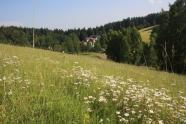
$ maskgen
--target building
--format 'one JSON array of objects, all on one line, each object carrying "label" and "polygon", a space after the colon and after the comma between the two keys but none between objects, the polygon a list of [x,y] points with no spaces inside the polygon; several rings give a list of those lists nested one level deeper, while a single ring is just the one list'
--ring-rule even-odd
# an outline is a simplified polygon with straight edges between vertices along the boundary
[{"label": "building", "polygon": [[85,38],[84,43],[84,45],[88,45],[89,44],[93,47],[94,47],[96,42],[97,42],[99,37],[96,35],[92,35],[90,36]]}]

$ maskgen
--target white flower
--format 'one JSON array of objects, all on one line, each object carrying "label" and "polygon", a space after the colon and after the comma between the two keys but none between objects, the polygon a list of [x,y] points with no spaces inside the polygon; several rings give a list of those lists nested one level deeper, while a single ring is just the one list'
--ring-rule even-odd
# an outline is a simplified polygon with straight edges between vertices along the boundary
[{"label": "white flower", "polygon": [[28,81],[27,82],[26,80],[26,84],[29,85],[32,83]]},{"label": "white flower", "polygon": [[6,79],[6,77],[4,75],[3,78],[4,82]]},{"label": "white flower", "polygon": [[18,57],[17,56],[13,56],[13,58],[18,59]]},{"label": "white flower", "polygon": [[158,123],[160,124],[164,124],[163,120],[159,120]]},{"label": "white flower", "polygon": [[153,110],[149,110],[149,113],[153,114],[155,112]]},{"label": "white flower", "polygon": [[99,101],[100,102],[107,103],[107,99],[103,96],[100,96]]},{"label": "white flower", "polygon": [[93,99],[93,96],[88,96],[89,99]]},{"label": "white flower", "polygon": [[103,119],[101,119],[100,118],[99,123],[102,123],[103,121]]},{"label": "white flower", "polygon": [[126,81],[133,82],[133,79],[131,78],[130,79],[126,79],[128,80]]},{"label": "white flower", "polygon": [[127,117],[129,116],[129,113],[127,113],[123,114]]},{"label": "white flower", "polygon": [[120,111],[116,111],[116,114],[119,115],[120,113]]},{"label": "white flower", "polygon": [[155,92],[154,96],[158,97],[162,95],[162,93],[160,92]]},{"label": "white flower", "polygon": [[130,113],[134,114],[137,112],[133,111]]},{"label": "white flower", "polygon": [[152,120],[153,119],[149,118],[146,120],[146,124],[152,124]]},{"label": "white flower", "polygon": [[122,118],[118,121],[122,122],[125,121],[125,118]]},{"label": "white flower", "polygon": [[8,95],[12,95],[12,90],[10,88],[10,92],[9,90]]},{"label": "white flower", "polygon": [[84,96],[84,100],[87,100],[89,98],[85,97]]},{"label": "white flower", "polygon": [[87,109],[88,112],[92,112],[93,110],[90,108]]},{"label": "white flower", "polygon": [[128,123],[128,120],[124,119],[126,118],[122,118],[118,121]]},{"label": "white flower", "polygon": [[74,62],[74,64],[78,64],[80,62]]}]

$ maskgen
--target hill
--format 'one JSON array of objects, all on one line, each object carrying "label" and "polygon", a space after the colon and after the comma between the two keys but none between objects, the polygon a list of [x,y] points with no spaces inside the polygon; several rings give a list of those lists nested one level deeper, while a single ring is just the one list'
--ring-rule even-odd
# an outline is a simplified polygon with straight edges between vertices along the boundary
[{"label": "hill", "polygon": [[0,122],[5,123],[74,123],[78,124],[105,123],[146,123],[150,121],[157,123],[167,123],[171,124],[176,123],[184,123],[186,119],[186,108],[186,97],[184,97],[186,94],[186,76],[151,70],[147,68],[115,63],[107,60],[97,58],[87,55],[73,55],[23,47],[18,47],[0,44]]}]

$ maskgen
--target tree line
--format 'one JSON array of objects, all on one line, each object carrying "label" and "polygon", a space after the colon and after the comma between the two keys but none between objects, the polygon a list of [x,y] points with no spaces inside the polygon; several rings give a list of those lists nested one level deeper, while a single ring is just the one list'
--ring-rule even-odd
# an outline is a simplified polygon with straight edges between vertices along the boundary
[{"label": "tree line", "polygon": [[[158,24],[158,21],[159,13],[155,14],[151,14],[144,17],[140,17],[128,18],[121,21],[110,23],[103,26],[98,27],[94,28],[90,28],[86,29],[87,28],[79,29],[72,29],[65,31],[58,29],[50,30],[46,28],[35,29],[35,45],[37,48],[50,49],[56,51],[64,51],[72,53],[77,53],[81,51],[98,51],[105,50],[107,47],[109,34],[110,30],[113,30],[118,31],[128,27],[132,25],[139,29],[141,28],[150,26]],[[32,28],[20,27],[11,26],[9,27],[1,26],[0,29],[0,42],[3,43],[18,45],[25,46],[32,46]],[[97,35],[101,38],[95,43],[95,48],[91,48],[90,46],[84,46],[80,44],[85,38],[90,36],[93,35]]]}]

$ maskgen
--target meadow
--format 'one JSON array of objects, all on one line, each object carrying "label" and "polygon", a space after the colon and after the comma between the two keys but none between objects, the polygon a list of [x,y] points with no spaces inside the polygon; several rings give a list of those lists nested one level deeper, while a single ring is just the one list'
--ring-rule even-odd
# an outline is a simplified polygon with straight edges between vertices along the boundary
[{"label": "meadow", "polygon": [[150,36],[152,32],[153,28],[157,27],[157,24],[156,26],[152,26],[150,27],[144,28],[140,30],[139,31],[140,34],[143,42],[148,43],[151,41],[150,38]]},{"label": "meadow", "polygon": [[90,54],[80,55],[72,55],[44,50],[6,45],[1,44],[0,47],[0,124],[61,124],[186,124],[186,76],[177,74],[153,70],[146,67],[139,67],[126,64],[117,63],[107,60],[101,55]]}]

